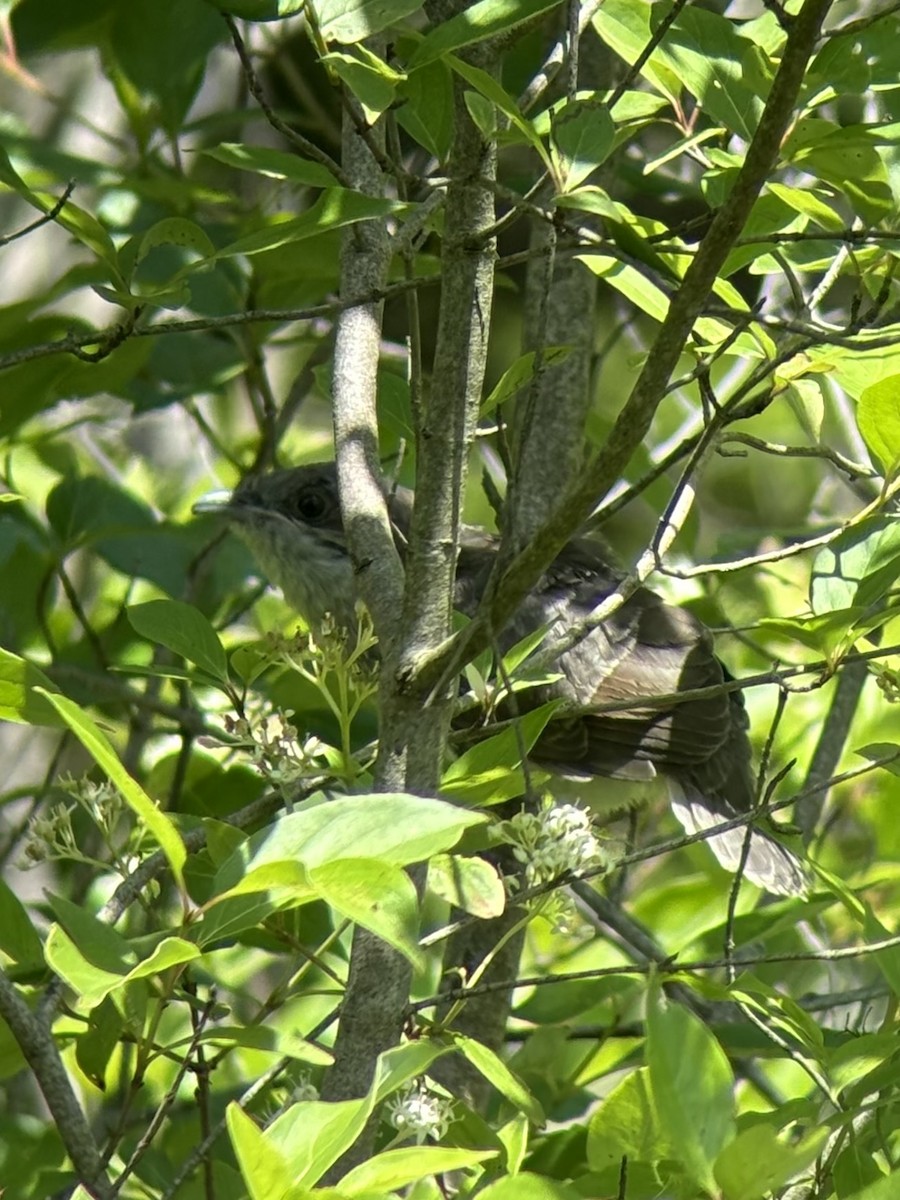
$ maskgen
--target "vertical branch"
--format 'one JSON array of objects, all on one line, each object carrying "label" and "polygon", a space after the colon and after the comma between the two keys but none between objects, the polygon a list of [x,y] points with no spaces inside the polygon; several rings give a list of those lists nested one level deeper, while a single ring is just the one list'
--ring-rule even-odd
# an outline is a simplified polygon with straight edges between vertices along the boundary
[{"label": "vertical branch", "polygon": [[[383,222],[370,220],[345,233],[341,259],[341,298],[361,297],[360,302],[344,310],[336,321],[333,384],[335,446],[344,523],[358,584],[383,648],[384,661],[379,698],[382,748],[395,744],[393,674],[387,667],[396,651],[404,576],[394,544],[379,477],[376,395],[381,333],[382,303],[368,299],[383,286],[390,257],[389,235]],[[337,1100],[363,1095],[370,1085],[378,1054],[397,1042],[409,993],[410,967],[404,958],[367,931],[357,928],[354,933],[348,981],[341,1011],[334,1062],[323,1083],[323,1098]],[[355,188],[369,195],[384,194],[381,170],[350,112],[345,111],[343,122],[343,168]],[[375,786],[383,790],[404,786],[403,771],[395,771],[391,754],[380,753]],[[375,1133],[372,1128],[331,1172],[336,1177],[368,1156]],[[368,135],[380,146],[384,133],[377,125]]]}]

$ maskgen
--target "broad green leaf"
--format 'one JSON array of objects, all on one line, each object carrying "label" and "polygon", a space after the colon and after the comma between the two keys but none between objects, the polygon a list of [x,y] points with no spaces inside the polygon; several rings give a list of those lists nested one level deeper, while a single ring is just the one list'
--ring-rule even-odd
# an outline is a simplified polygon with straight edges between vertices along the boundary
[{"label": "broad green leaf", "polygon": [[344,858],[309,869],[309,878],[319,896],[347,918],[368,929],[401,953],[419,970],[424,965],[418,945],[419,928],[418,901],[415,887],[403,868],[366,858]]},{"label": "broad green leaf", "polygon": [[397,87],[405,78],[402,74],[394,70],[364,46],[354,46],[350,52],[333,52],[321,57],[322,63],[335,72],[360,103],[367,120],[372,123],[395,102]]},{"label": "broad green leaf", "polygon": [[507,116],[515,127],[535,150],[548,170],[552,170],[552,163],[548,152],[536,131],[532,122],[522,116],[517,103],[489,73],[451,54],[447,54],[445,61],[452,70],[493,103]]},{"label": "broad green leaf", "polygon": [[878,461],[888,478],[892,478],[900,466],[900,373],[878,381],[863,391],[857,406],[857,424],[869,450]]},{"label": "broad green leaf", "polygon": [[299,217],[273,221],[264,228],[244,236],[217,251],[214,258],[219,260],[240,255],[250,255],[274,249],[320,235],[327,231],[365,220],[376,219],[408,211],[411,206],[397,201],[367,196],[344,188],[330,188],[322,192],[313,205]]},{"label": "broad green leaf", "polygon": [[475,744],[449,765],[442,778],[441,789],[443,794],[456,797],[467,805],[486,805],[503,801],[524,794],[525,785],[521,767],[522,753],[531,749],[559,706],[560,701],[552,701],[517,718],[514,723],[500,733]]},{"label": "broad green leaf", "polygon": [[681,11],[666,35],[660,49],[661,56],[711,117],[747,141],[751,140],[762,111],[762,102],[745,81],[752,77],[751,60],[756,51],[752,43],[738,34],[734,23],[718,13],[692,6]]},{"label": "broad green leaf", "polygon": [[724,1148],[716,1161],[714,1171],[716,1180],[727,1200],[760,1200],[780,1189],[814,1162],[832,1132],[826,1127],[817,1129],[798,1143],[788,1145],[776,1136],[776,1130],[770,1125],[761,1122],[743,1130]]},{"label": "broad green leaf", "polygon": [[[520,357],[505,371],[496,385],[480,407],[480,416],[485,416],[514,397],[516,393],[534,378],[535,372],[536,351],[530,351]],[[565,345],[545,347],[541,357],[540,370],[555,366],[564,361],[572,353],[573,347]]]},{"label": "broad green leaf", "polygon": [[424,1037],[394,1047],[378,1057],[372,1092],[375,1104],[380,1104],[390,1095],[411,1080],[427,1073],[432,1063],[453,1049],[449,1042],[432,1040]]},{"label": "broad green leaf", "polygon": [[595,274],[625,296],[629,301],[659,322],[664,321],[668,308],[668,297],[664,291],[648,279],[634,267],[608,255],[594,254],[584,254],[575,256]]},{"label": "broad green leaf", "polygon": [[144,959],[127,974],[125,982],[157,974],[201,957],[201,952],[195,944],[179,937],[167,937],[160,942],[148,957]]},{"label": "broad green leaf", "polygon": [[[629,65],[633,65],[643,54],[654,33],[652,25],[654,5],[647,3],[636,3],[632,0],[605,0],[592,18],[592,25],[603,43],[611,48]],[[682,83],[677,73],[666,61],[658,48],[641,66],[641,75],[671,101],[675,101],[681,95]]]},{"label": "broad green leaf", "polygon": [[422,0],[315,0],[313,7],[320,32],[326,42],[355,43],[376,34],[420,9]]},{"label": "broad green leaf", "polygon": [[99,539],[113,537],[117,535],[140,536],[155,529],[157,524],[151,509],[130,493],[99,476],[65,477],[47,494],[46,511],[49,523],[67,548],[74,548],[87,543],[96,544]]},{"label": "broad green leaf", "polygon": [[543,1125],[546,1119],[539,1103],[524,1084],[499,1057],[494,1051],[473,1038],[450,1031],[450,1036],[456,1048],[492,1085],[505,1099],[525,1114],[536,1125]]},{"label": "broad green leaf", "polygon": [[618,225],[621,221],[620,207],[611,199],[605,190],[594,185],[586,185],[560,195],[555,198],[555,202],[558,207],[575,209],[592,213],[610,219]]},{"label": "broad green leaf", "polygon": [[764,618],[759,623],[759,628],[817,651],[832,662],[851,646],[854,640],[862,634],[866,609],[857,607],[829,611],[809,617],[781,618]]},{"label": "broad green leaf", "polygon": [[898,1183],[897,1172],[893,1170],[889,1176],[885,1176],[849,1196],[842,1197],[842,1200],[896,1200]]},{"label": "broad green leaf", "polygon": [[479,1200],[583,1200],[582,1194],[576,1187],[549,1176],[540,1175],[530,1172],[521,1172],[513,1176],[508,1176],[489,1184],[478,1192]]},{"label": "broad green leaf", "polygon": [[839,214],[812,189],[795,187],[772,181],[766,183],[767,190],[795,210],[829,231],[838,231],[843,229],[846,223]]},{"label": "broad green leaf", "polygon": [[506,895],[502,880],[493,865],[478,857],[471,858],[457,855],[438,855],[429,862],[428,879],[428,890],[454,906],[482,919],[496,918],[505,910]]},{"label": "broad green leaf", "polygon": [[405,81],[398,88],[399,96],[406,101],[396,111],[397,121],[418,143],[424,147],[440,162],[445,162],[450,150],[454,126],[452,75],[447,65],[439,61],[426,67],[410,71]]},{"label": "broad green leaf", "polygon": [[358,1165],[342,1178],[339,1185],[340,1193],[349,1197],[367,1193],[395,1191],[425,1177],[451,1171],[461,1171],[497,1156],[498,1151],[422,1145],[405,1147],[385,1151]]},{"label": "broad green leaf", "polygon": [[114,85],[120,102],[135,127],[160,124],[173,135],[180,128],[202,84],[209,54],[217,44],[226,40],[228,34],[220,15],[204,0],[130,0],[125,4],[113,4],[108,38],[104,42],[103,66]]},{"label": "broad green leaf", "polygon": [[599,1171],[619,1164],[624,1157],[633,1162],[654,1162],[674,1155],[668,1138],[661,1126],[655,1108],[651,1089],[649,1069],[645,1067],[631,1072],[606,1096],[591,1117],[588,1125],[587,1160],[592,1170]]},{"label": "broad green leaf", "polygon": [[54,684],[36,667],[25,660],[0,647],[0,719],[23,724],[59,726],[63,723],[56,711],[47,701],[41,692],[57,692]]},{"label": "broad green leaf", "polygon": [[302,1187],[313,1187],[323,1175],[359,1137],[374,1107],[371,1095],[365,1097],[341,1102],[308,1101],[295,1104],[273,1121],[264,1134],[267,1149],[272,1149],[287,1163],[288,1173],[282,1177],[284,1185],[291,1182]]},{"label": "broad green leaf", "polygon": [[[328,1066],[334,1060],[329,1052],[293,1033],[270,1025],[224,1026],[219,1025],[204,1030],[196,1040],[205,1044],[222,1047],[232,1046],[269,1052],[282,1057],[289,1057],[321,1066]],[[174,1044],[172,1048],[189,1045],[196,1039],[192,1036]]]},{"label": "broad green leaf", "polygon": [[875,224],[890,217],[895,208],[887,168],[879,153],[871,132],[860,126],[849,126],[827,132],[815,141],[796,150],[791,159],[794,165],[834,186],[843,193],[867,224]]},{"label": "broad green leaf", "polygon": [[659,983],[653,980],[648,995],[647,1028],[647,1057],[653,1101],[659,1120],[676,1156],[698,1185],[715,1193],[714,1162],[734,1135],[734,1078],[728,1061],[718,1042],[699,1018],[681,1006],[665,1000]]},{"label": "broad green leaf", "polygon": [[842,534],[818,553],[813,564],[810,587],[810,601],[814,613],[819,614],[857,607],[865,609],[884,600],[900,576],[900,520],[877,516]]},{"label": "broad green leaf", "polygon": [[122,795],[139,820],[155,837],[174,874],[179,886],[183,887],[183,869],[186,858],[186,850],[182,839],[175,826],[125,769],[105,735],[87,713],[67,697],[56,695],[44,689],[38,689],[46,697]]},{"label": "broad green leaf", "polygon": [[[86,1009],[92,1009],[107,996],[121,990],[125,976],[134,963],[133,953],[126,946],[119,961],[110,955],[102,940],[93,933],[85,934],[83,929],[78,933],[79,942],[85,943],[84,952],[58,923],[50,927],[45,943],[44,951],[47,964],[81,999]],[[99,965],[97,959],[102,959],[105,965]]]},{"label": "broad green leaf", "polygon": [[98,1089],[104,1089],[106,1081],[106,1068],[119,1043],[125,1024],[124,1018],[115,1003],[108,997],[89,1012],[87,1028],[76,1040],[76,1060],[79,1067]]},{"label": "broad green leaf", "polygon": [[411,60],[411,67],[419,67],[450,52],[505,32],[531,20],[536,16],[558,6],[562,0],[477,0],[455,16],[437,26],[429,32],[415,52]]},{"label": "broad green leaf", "polygon": [[226,1110],[226,1119],[229,1135],[251,1200],[281,1200],[290,1185],[291,1173],[288,1161],[248,1114],[233,1101]]},{"label": "broad green leaf", "polygon": [[599,101],[579,101],[575,100],[564,106],[552,119],[552,141],[556,150],[557,168],[556,173],[562,192],[569,192],[575,189],[598,167],[605,161],[613,147],[615,130],[607,106]]},{"label": "broad green leaf", "polygon": [[19,966],[25,968],[41,967],[44,959],[42,942],[23,904],[4,880],[0,877],[0,950]]},{"label": "broad green leaf", "polygon": [[217,634],[206,617],[191,605],[176,600],[160,599],[128,607],[127,612],[130,623],[137,633],[151,641],[162,645],[201,668],[220,682],[228,682],[228,672],[226,655]]},{"label": "broad green leaf", "polygon": [[297,860],[309,869],[347,857],[372,858],[401,867],[451,848],[467,828],[488,821],[485,815],[471,813],[441,800],[398,793],[377,793],[369,795],[342,796],[330,800],[314,796],[247,840],[216,874],[215,891],[223,891],[239,882],[248,872],[270,862]]},{"label": "broad green leaf", "polygon": [[172,245],[191,250],[203,258],[211,257],[215,252],[215,247],[201,227],[194,222],[182,217],[169,217],[158,222],[144,233],[138,246],[134,265],[138,265],[154,248],[164,245]]},{"label": "broad green leaf", "polygon": [[333,187],[337,182],[326,166],[302,158],[298,155],[266,147],[235,143],[221,143],[200,153],[232,167],[272,178],[288,180],[305,186],[320,187]]}]

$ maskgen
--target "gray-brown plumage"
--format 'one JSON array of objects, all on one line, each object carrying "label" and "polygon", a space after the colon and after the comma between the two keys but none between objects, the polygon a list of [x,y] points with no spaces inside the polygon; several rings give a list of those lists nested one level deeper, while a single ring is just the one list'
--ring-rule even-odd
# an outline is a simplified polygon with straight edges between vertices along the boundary
[{"label": "gray-brown plumage", "polygon": [[[639,782],[663,776],[668,784],[674,813],[690,833],[754,808],[755,784],[743,701],[738,691],[656,709],[641,700],[721,684],[727,675],[714,652],[710,632],[686,611],[667,604],[652,591],[641,587],[609,618],[558,657],[559,680],[517,694],[520,712],[557,696],[565,700],[565,715],[551,721],[531,752],[532,759],[572,781],[601,777]],[[244,481],[228,499],[197,505],[198,511],[218,511],[249,546],[269,579],[281,587],[287,599],[315,628],[329,612],[340,625],[354,625],[355,583],[343,532],[334,464],[318,464],[273,472]],[[550,638],[584,619],[619,583],[622,575],[607,562],[602,545],[583,539],[571,542],[554,561],[498,637],[503,649],[545,625]],[[795,855],[763,833],[754,829],[746,869],[748,878],[773,892],[791,894],[805,891],[805,874]],[[481,531],[468,529],[463,534],[457,570],[456,606],[470,617],[476,609],[496,553],[496,539]],[[724,866],[735,870],[741,855],[745,831],[741,828],[710,838],[710,845]],[[402,489],[391,496],[390,510],[402,554],[412,506],[412,495]],[[607,713],[593,711],[600,706],[634,699],[634,707]]]}]

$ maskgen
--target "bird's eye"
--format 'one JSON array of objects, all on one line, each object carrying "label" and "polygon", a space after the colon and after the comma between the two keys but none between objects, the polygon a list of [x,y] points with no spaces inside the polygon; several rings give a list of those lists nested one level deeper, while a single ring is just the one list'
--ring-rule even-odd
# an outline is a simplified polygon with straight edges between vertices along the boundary
[{"label": "bird's eye", "polygon": [[327,500],[319,490],[306,490],[299,493],[294,499],[293,508],[296,515],[302,520],[309,523],[315,523],[322,520],[326,513],[328,508]]}]

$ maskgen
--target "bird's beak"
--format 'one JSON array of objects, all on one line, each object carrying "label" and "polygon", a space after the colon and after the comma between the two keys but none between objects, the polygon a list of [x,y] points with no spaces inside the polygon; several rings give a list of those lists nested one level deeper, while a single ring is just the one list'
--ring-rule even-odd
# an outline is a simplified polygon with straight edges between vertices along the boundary
[{"label": "bird's beak", "polygon": [[197,515],[209,514],[218,515],[225,515],[232,509],[232,492],[228,490],[217,490],[206,493],[192,506],[192,512]]}]

